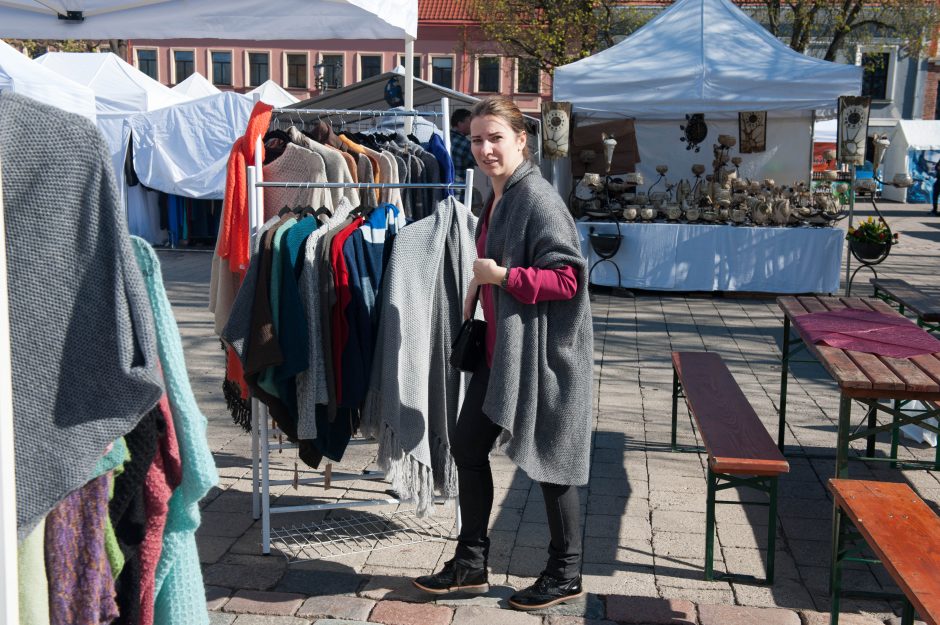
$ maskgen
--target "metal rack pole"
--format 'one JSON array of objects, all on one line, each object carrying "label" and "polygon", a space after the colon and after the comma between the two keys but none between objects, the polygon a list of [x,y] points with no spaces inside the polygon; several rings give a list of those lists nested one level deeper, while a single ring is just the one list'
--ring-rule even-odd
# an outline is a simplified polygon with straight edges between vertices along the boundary
[{"label": "metal rack pole", "polygon": [[12,392],[12,361],[10,331],[4,217],[2,190],[2,176],[0,176],[0,463],[3,467],[0,471],[0,625],[13,625],[19,622],[17,540],[16,531],[15,458]]}]

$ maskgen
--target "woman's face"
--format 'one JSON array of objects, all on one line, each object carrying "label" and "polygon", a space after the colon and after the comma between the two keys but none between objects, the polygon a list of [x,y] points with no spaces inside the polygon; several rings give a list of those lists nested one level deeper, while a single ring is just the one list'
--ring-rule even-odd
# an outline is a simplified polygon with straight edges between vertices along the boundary
[{"label": "woman's face", "polygon": [[523,152],[526,144],[525,133],[516,133],[502,118],[490,115],[472,118],[470,128],[470,135],[472,154],[483,173],[492,179],[507,179],[524,160]]}]

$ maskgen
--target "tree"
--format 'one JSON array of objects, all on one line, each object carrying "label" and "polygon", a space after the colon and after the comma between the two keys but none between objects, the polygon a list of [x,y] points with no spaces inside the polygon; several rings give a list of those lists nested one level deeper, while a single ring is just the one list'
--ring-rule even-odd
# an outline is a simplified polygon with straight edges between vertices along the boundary
[{"label": "tree", "polygon": [[641,10],[619,6],[617,0],[471,0],[471,8],[477,19],[483,35],[487,40],[496,42],[506,56],[531,58],[537,61],[541,69],[551,75],[556,67],[584,58],[615,43],[618,37],[633,31],[648,20],[651,15]]},{"label": "tree", "polygon": [[899,45],[905,53],[915,57],[920,55],[940,24],[940,10],[936,1],[930,0],[791,0],[762,0],[761,4],[744,7],[753,17],[761,23],[775,36],[786,42],[793,49],[804,54],[817,49],[825,60],[836,61],[841,53],[854,44],[894,43]]},{"label": "tree", "polygon": [[94,52],[106,46],[114,53],[126,61],[126,40],[46,40],[24,39],[4,39],[8,44],[19,50],[25,50],[27,55],[34,58],[50,50],[66,52]]}]

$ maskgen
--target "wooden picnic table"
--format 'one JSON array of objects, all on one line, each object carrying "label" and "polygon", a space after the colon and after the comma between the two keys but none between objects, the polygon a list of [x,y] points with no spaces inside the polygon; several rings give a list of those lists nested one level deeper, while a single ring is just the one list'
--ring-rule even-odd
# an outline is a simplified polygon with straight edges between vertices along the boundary
[{"label": "wooden picnic table", "polygon": [[[935,407],[911,416],[900,411],[903,400],[918,400],[926,402],[940,402],[940,352],[904,358],[893,358],[804,342],[792,321],[803,315],[847,308],[877,312],[904,317],[882,300],[853,297],[787,296],[777,298],[778,305],[784,314],[784,341],[782,359],[778,441],[778,448],[784,452],[786,417],[786,397],[789,363],[794,354],[805,349],[818,360],[836,383],[840,393],[840,401],[836,461],[836,477],[847,477],[849,442],[863,437],[868,439],[867,457],[874,457],[874,436],[881,431],[892,431],[892,459],[896,453],[898,427],[910,423],[922,423],[940,412]],[[850,433],[852,400],[865,404],[868,410],[868,428]],[[892,424],[877,426],[878,411],[892,415]],[[894,400],[893,407],[880,404],[878,400]],[[940,446],[934,466],[940,470]]]}]

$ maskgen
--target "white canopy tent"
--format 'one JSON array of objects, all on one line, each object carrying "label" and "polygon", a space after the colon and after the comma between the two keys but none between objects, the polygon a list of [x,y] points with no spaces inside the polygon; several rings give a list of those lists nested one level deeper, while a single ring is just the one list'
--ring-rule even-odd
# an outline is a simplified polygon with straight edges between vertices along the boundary
[{"label": "white canopy tent", "polygon": [[247,125],[253,105],[252,99],[233,92],[222,92],[176,106],[134,115],[127,119],[126,124],[132,137],[134,169],[141,182],[150,188],[185,197],[204,199],[223,199],[227,160],[233,144]]},{"label": "white canopy tent", "polygon": [[933,177],[934,165],[940,157],[940,120],[899,120],[890,138],[890,145],[884,156],[882,168],[883,180],[890,182],[896,174],[910,174],[914,179],[914,185],[906,189],[885,185],[881,193],[884,198],[901,202],[930,203],[933,185],[938,184],[937,178]]},{"label": "white canopy tent", "polygon": [[91,89],[40,65],[0,39],[0,91],[10,91],[25,95],[43,103],[55,106],[84,116],[94,121],[96,116],[95,94]]},{"label": "white canopy tent", "polygon": [[[132,6],[121,0],[71,0],[67,3],[60,0],[47,0],[43,3],[26,0],[5,0],[0,7],[0,36],[43,39],[178,38],[307,39],[311,38],[404,39],[409,69],[417,30],[417,0],[285,0],[275,3],[256,0],[167,0]],[[8,479],[0,483],[0,562],[15,563],[4,567],[0,588],[0,625],[12,625],[18,622],[18,591],[16,575],[16,543],[14,514],[15,494],[10,487],[14,465],[11,436],[3,436],[8,443],[0,449],[0,473]],[[9,343],[0,341],[0,389],[10,389]],[[0,262],[0,324],[5,324],[8,309],[5,266]],[[0,401],[0,423],[13,424],[12,405]],[[59,19],[58,14],[68,16],[85,18],[80,22]],[[406,104],[411,105],[410,87],[406,85]],[[270,27],[275,19],[278,27]],[[9,392],[0,395],[9,398]]]},{"label": "white canopy tent", "polygon": [[190,99],[196,99],[220,93],[220,90],[208,81],[200,72],[195,72],[184,80],[173,87],[173,91],[181,93]]},{"label": "white canopy tent", "polygon": [[296,103],[300,100],[295,97],[274,81],[270,79],[245,94],[250,97],[255,94],[259,94],[260,100],[275,107],[285,107]]},{"label": "white canopy tent", "polygon": [[[553,99],[572,103],[574,115],[596,119],[634,118],[641,161],[637,168],[648,180],[656,180],[655,166],[667,163],[673,176],[688,177],[692,163],[711,163],[711,148],[720,133],[738,137],[738,112],[767,111],[767,150],[745,155],[740,174],[751,177],[771,177],[783,182],[807,179],[811,165],[811,130],[815,109],[834,109],[839,95],[859,94],[862,68],[828,62],[805,56],[785,46],[729,0],[679,0],[622,42],[595,55],[555,69]],[[709,130],[701,152],[688,151],[680,140],[686,114],[703,113]]]}]

